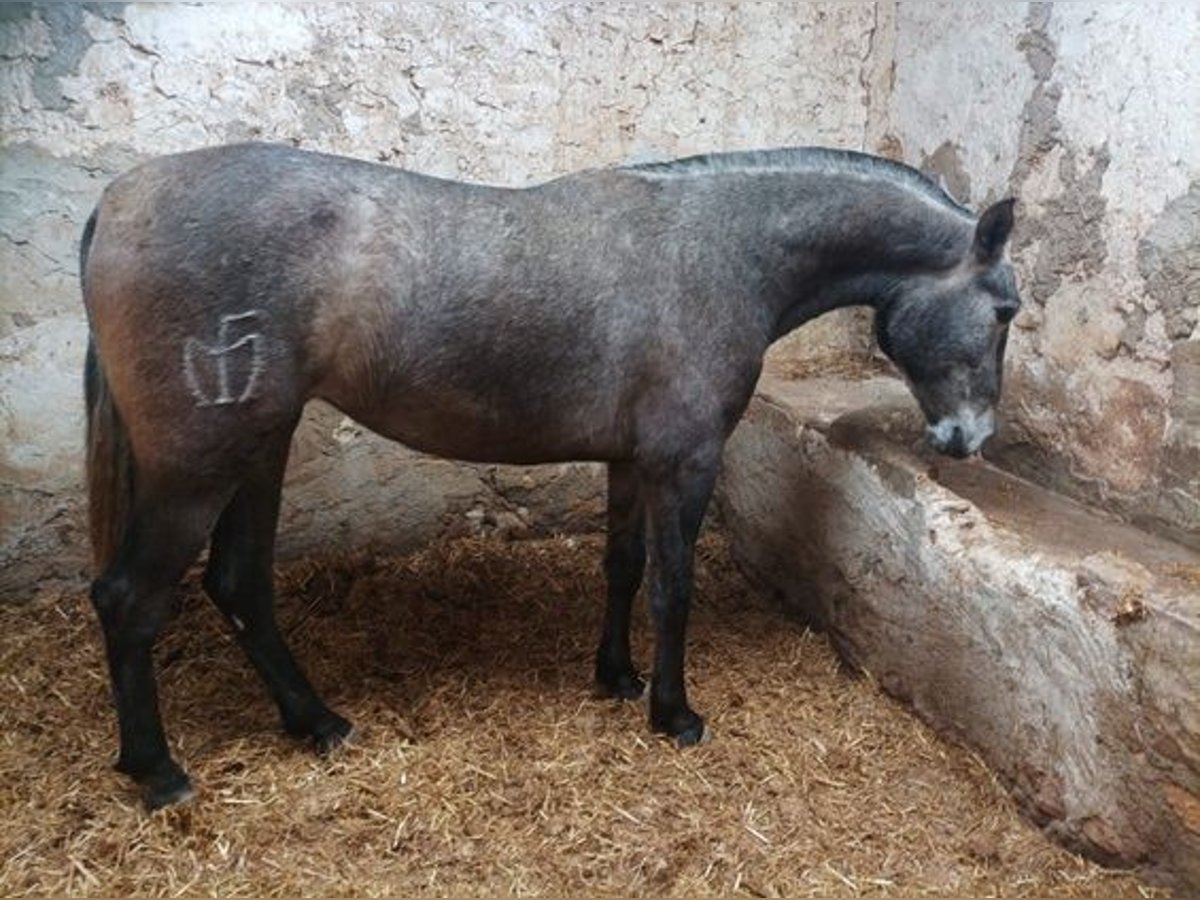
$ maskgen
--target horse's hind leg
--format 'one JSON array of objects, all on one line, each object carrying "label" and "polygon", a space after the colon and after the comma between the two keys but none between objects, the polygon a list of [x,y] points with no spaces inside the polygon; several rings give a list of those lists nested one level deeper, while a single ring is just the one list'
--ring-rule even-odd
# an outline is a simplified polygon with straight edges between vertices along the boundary
[{"label": "horse's hind leg", "polygon": [[153,642],[170,616],[173,590],[189,565],[195,560],[228,493],[196,489],[173,490],[157,479],[140,479],[132,519],[114,561],[92,585],[91,596],[103,629],[120,731],[120,751],[116,769],[133,777],[143,789],[145,803],[151,810],[186,798],[192,793],[187,776],[170,756],[159,711],[152,656]]},{"label": "horse's hind leg", "polygon": [[644,693],[645,685],[632,664],[629,638],[631,607],[642,580],[646,560],[644,511],[636,472],[632,463],[614,462],[609,464],[608,485],[607,540],[604,562],[607,594],[601,641],[596,656],[595,675],[597,684],[607,695],[623,699],[638,699]]},{"label": "horse's hind leg", "polygon": [[297,664],[281,636],[275,619],[272,566],[283,476],[290,434],[284,436],[268,460],[246,476],[218,521],[203,582],[210,597],[232,625],[238,641],[267,686],[277,704],[286,730],[294,735],[313,739],[321,753],[344,741],[352,729],[348,722],[325,706]]}]

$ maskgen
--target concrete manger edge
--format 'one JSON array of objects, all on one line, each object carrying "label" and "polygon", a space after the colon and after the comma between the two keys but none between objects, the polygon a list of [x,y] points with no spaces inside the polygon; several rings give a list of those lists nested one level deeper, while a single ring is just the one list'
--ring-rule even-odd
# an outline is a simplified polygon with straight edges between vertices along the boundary
[{"label": "concrete manger edge", "polygon": [[740,564],[793,611],[828,633],[842,655],[940,731],[977,749],[1030,818],[1063,844],[1112,865],[1139,865],[1179,886],[1200,885],[1200,554],[1133,528],[989,466],[933,458],[918,449],[919,417],[902,384],[892,379],[786,381],[767,375],[728,446],[717,501]]}]

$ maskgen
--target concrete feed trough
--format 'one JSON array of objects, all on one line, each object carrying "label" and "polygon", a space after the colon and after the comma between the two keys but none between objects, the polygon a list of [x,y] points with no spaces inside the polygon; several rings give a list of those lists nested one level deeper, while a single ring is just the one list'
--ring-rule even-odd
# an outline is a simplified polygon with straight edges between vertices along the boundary
[{"label": "concrete feed trough", "polygon": [[1111,862],[1155,864],[1195,887],[1200,875],[1200,555],[989,466],[933,457],[920,447],[919,422],[903,384],[891,378],[786,380],[767,377],[728,449],[720,505],[740,561],[802,616],[829,632],[844,656],[914,707],[932,726],[973,746],[998,773],[1030,816],[1060,841]]}]

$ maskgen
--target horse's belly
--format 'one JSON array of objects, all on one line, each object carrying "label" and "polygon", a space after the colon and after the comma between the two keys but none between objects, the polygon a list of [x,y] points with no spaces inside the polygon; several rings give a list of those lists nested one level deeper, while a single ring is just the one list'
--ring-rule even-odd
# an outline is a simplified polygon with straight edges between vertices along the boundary
[{"label": "horse's belly", "polygon": [[581,460],[607,460],[631,456],[631,448],[609,416],[599,415],[590,418],[583,405],[542,413],[532,410],[515,410],[511,404],[493,405],[464,398],[443,397],[424,403],[405,401],[367,406],[338,402],[337,398],[327,398],[349,416],[378,434],[421,452],[443,457],[483,463],[532,464]]}]

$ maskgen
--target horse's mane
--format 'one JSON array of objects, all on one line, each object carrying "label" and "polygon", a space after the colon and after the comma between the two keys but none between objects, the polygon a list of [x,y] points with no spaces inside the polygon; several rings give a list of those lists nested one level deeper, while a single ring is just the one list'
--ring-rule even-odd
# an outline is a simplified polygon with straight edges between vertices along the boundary
[{"label": "horse's mane", "polygon": [[855,151],[818,147],[797,147],[775,149],[703,154],[672,160],[632,164],[620,168],[649,177],[684,177],[710,174],[815,173],[884,180],[913,190],[951,211],[968,215],[973,214],[922,172],[903,163]]}]

